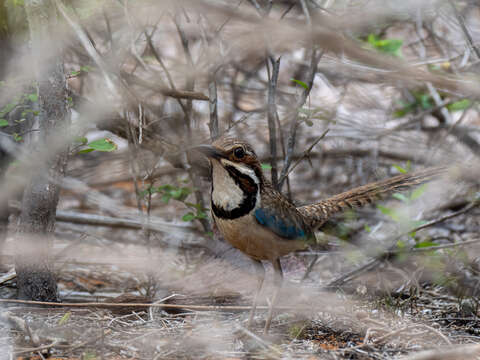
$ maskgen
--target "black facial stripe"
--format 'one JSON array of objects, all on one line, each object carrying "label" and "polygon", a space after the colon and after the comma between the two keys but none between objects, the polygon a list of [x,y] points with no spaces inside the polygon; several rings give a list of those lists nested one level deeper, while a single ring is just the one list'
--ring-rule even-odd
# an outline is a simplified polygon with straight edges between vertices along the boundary
[{"label": "black facial stripe", "polygon": [[[219,218],[228,219],[235,219],[243,216],[247,214],[254,209],[256,202],[256,197],[258,190],[258,186],[254,180],[250,177],[242,173],[232,166],[227,166],[224,167],[228,172],[231,177],[240,188],[244,195],[243,199],[240,205],[236,208],[232,210],[226,210],[220,207],[217,207],[212,200],[211,204],[213,213]],[[212,193],[213,191],[213,184],[212,186]],[[244,184],[248,182],[248,185]]]}]

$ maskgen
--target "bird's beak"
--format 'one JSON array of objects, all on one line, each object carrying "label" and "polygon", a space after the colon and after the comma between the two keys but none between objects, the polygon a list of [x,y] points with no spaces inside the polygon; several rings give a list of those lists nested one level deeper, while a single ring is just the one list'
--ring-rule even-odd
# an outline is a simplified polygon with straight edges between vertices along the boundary
[{"label": "bird's beak", "polygon": [[201,145],[191,148],[191,150],[200,152],[204,155],[209,158],[219,159],[220,158],[225,157],[223,152],[217,148],[211,145]]}]

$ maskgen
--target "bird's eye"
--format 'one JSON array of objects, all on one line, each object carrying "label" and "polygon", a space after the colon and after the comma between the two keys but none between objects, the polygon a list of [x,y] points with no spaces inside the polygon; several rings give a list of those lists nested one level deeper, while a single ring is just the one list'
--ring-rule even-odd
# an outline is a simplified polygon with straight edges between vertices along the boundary
[{"label": "bird's eye", "polygon": [[234,154],[236,158],[240,159],[244,157],[245,155],[245,151],[242,147],[238,147],[234,149]]}]

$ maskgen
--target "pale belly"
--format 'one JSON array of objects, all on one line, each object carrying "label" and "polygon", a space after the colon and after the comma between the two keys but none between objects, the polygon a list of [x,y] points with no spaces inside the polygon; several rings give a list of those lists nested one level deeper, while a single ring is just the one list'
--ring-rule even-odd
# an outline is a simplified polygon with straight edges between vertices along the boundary
[{"label": "pale belly", "polygon": [[280,257],[297,250],[303,249],[307,246],[303,240],[286,240],[281,238],[271,231],[257,223],[252,215],[246,215],[232,220],[222,219],[214,217],[217,227],[227,242],[250,257],[256,260],[266,260],[273,261]]}]

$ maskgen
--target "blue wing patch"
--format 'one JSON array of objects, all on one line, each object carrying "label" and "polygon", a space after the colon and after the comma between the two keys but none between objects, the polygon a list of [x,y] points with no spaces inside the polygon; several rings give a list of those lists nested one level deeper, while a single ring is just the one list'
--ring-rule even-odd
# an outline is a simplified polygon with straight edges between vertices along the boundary
[{"label": "blue wing patch", "polygon": [[259,208],[255,210],[254,215],[258,223],[267,227],[278,235],[285,238],[290,239],[305,237],[305,232],[303,229],[299,228],[292,222],[288,220],[283,219],[268,211],[268,209],[263,208]]}]

